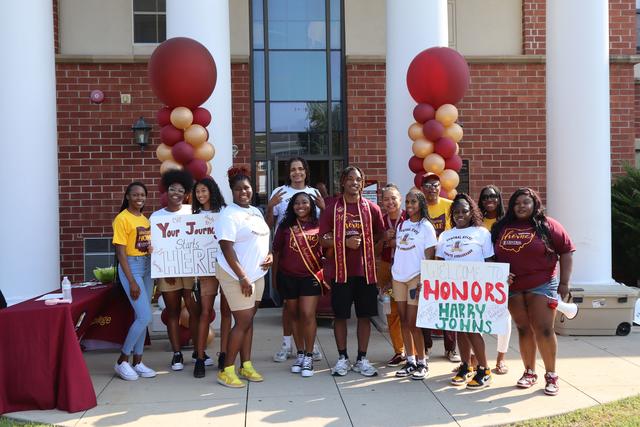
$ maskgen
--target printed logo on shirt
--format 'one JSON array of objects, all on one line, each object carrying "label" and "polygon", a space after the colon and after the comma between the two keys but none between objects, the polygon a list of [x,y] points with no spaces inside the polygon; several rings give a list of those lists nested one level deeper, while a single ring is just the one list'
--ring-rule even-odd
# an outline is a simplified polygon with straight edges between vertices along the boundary
[{"label": "printed logo on shirt", "polygon": [[417,246],[413,243],[415,239],[415,235],[419,234],[419,229],[410,226],[407,228],[401,228],[398,234],[402,236],[397,243],[397,249],[399,250],[406,251],[414,249]]},{"label": "printed logo on shirt", "polygon": [[136,227],[136,234],[135,247],[137,251],[143,252],[147,252],[150,245],[150,227]]},{"label": "printed logo on shirt", "polygon": [[431,218],[431,221],[434,228],[436,232],[436,235],[438,235],[443,231],[445,230],[446,216],[444,213],[443,214],[437,217]]},{"label": "printed logo on shirt", "polygon": [[529,244],[530,244],[535,236],[535,232],[531,229],[522,230],[509,228],[506,228],[504,233],[499,242],[499,247],[506,251],[510,251],[517,253]]},{"label": "printed logo on shirt", "polygon": [[345,233],[346,237],[348,237],[362,234],[362,226],[359,214],[352,214],[347,212],[345,220]]},{"label": "printed logo on shirt", "polygon": [[[467,249],[466,247],[467,245],[459,237],[455,237],[451,239],[448,239],[444,249],[444,254],[449,258],[463,258],[471,254],[472,250],[471,248]],[[454,241],[449,244],[452,240]]]},{"label": "printed logo on shirt", "polygon": [[[319,241],[318,234],[306,234],[306,238],[308,242],[311,249],[313,249],[317,247]],[[289,248],[295,252],[298,253],[297,245],[295,243],[295,238],[293,234],[291,232],[289,240]],[[296,225],[293,227],[296,233],[299,227]]]}]

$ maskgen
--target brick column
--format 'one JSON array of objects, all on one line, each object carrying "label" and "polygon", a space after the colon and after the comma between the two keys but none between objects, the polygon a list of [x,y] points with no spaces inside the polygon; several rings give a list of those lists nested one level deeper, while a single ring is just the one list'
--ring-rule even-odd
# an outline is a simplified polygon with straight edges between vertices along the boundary
[{"label": "brick column", "polygon": [[3,130],[3,162],[0,172],[4,198],[7,202],[1,215],[3,251],[0,257],[1,288],[10,305],[51,290],[59,285],[60,258],[59,251],[58,174],[56,120],[56,96],[53,18],[53,7],[51,2],[12,2],[3,3],[0,15],[0,50],[5,59],[0,70],[0,126]]}]

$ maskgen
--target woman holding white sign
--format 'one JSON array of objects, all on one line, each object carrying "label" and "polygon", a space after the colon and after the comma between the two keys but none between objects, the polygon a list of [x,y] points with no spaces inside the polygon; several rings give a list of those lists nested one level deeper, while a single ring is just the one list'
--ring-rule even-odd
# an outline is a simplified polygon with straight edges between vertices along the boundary
[{"label": "woman holding white sign", "polygon": [[422,330],[416,326],[416,321],[418,305],[418,291],[420,283],[421,264],[422,260],[434,260],[435,247],[437,242],[435,230],[429,219],[427,202],[424,194],[417,190],[411,190],[406,196],[405,207],[407,220],[402,221],[397,225],[395,237],[395,253],[391,272],[393,292],[400,318],[405,350],[409,352],[414,348],[416,354],[407,354],[405,366],[396,372],[396,377],[410,377],[416,380],[424,379],[428,374],[428,368]]},{"label": "woman holding white sign", "polygon": [[234,318],[235,322],[229,336],[224,369],[219,371],[217,381],[224,386],[237,388],[245,387],[246,383],[240,380],[235,370],[235,360],[239,352],[241,361],[240,376],[249,381],[258,382],[263,381],[263,377],[254,368],[251,361],[251,351],[253,332],[253,320],[262,297],[264,289],[264,277],[272,263],[272,256],[269,250],[270,230],[260,210],[251,205],[253,194],[249,172],[240,168],[232,168],[229,172],[229,185],[232,191],[233,203],[226,207],[219,215],[215,227],[222,254],[217,260],[216,273]]},{"label": "woman holding white sign", "polygon": [[[452,228],[444,231],[440,234],[436,251],[436,259],[457,262],[484,262],[493,260],[494,251],[490,232],[483,225],[482,213],[474,201],[465,193],[456,194],[450,209],[450,219]],[[452,385],[465,385],[470,389],[479,389],[487,387],[492,381],[491,371],[488,367],[485,349],[485,344],[481,333],[462,332],[458,331],[457,340],[461,358],[461,363],[456,374],[451,380]],[[471,351],[472,349],[479,363],[474,372],[474,368],[470,367]]]},{"label": "woman holding white sign", "polygon": [[[205,365],[210,366],[214,363],[205,352],[215,297],[218,293],[219,282],[215,276],[201,277],[199,278],[200,290],[200,315],[198,321],[198,334],[195,343],[196,362],[194,368],[194,377],[202,379],[205,375]],[[219,213],[226,205],[224,198],[217,184],[212,178],[206,177],[195,184],[192,195],[192,214],[208,214]],[[220,306],[222,317],[229,317],[228,322],[221,322],[221,359],[225,355],[223,343],[228,333],[222,325],[230,325],[230,311],[225,310],[226,302],[223,297]]]},{"label": "woman holding white sign", "polygon": [[[509,310],[518,330],[520,351],[525,371],[516,384],[521,388],[529,388],[537,382],[537,376],[535,372],[536,350],[539,349],[545,366],[545,395],[557,395],[559,391],[558,376],[555,371],[557,343],[554,327],[558,292],[563,299],[569,294],[568,285],[572,269],[572,253],[576,250],[567,232],[559,222],[545,215],[544,207],[538,194],[530,188],[519,188],[510,198],[506,215],[494,225],[491,232],[497,261],[510,264],[510,271],[513,275],[513,282],[509,290]],[[557,270],[558,260],[560,268],[559,274]]]}]

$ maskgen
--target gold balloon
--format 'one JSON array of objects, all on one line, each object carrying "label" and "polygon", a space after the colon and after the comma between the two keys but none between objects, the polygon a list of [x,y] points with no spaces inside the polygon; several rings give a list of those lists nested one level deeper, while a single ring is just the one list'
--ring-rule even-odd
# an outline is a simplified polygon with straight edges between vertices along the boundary
[{"label": "gold balloon", "polygon": [[411,125],[408,130],[408,134],[411,140],[415,141],[419,139],[425,139],[422,129],[423,128],[422,124],[416,122]]},{"label": "gold balloon", "polygon": [[435,116],[436,120],[440,122],[445,128],[452,125],[458,118],[458,110],[454,105],[450,104],[444,104],[438,108]]},{"label": "gold balloon", "polygon": [[163,174],[169,170],[175,169],[182,170],[183,166],[175,161],[176,160],[166,160],[164,161],[163,161],[160,167],[160,173]]},{"label": "gold balloon", "polygon": [[462,139],[463,135],[463,130],[461,126],[457,123],[452,123],[450,126],[446,127],[444,131],[443,136],[451,139],[455,142],[457,143]]},{"label": "gold balloon", "polygon": [[211,176],[212,168],[212,167],[211,163],[207,161],[206,165],[207,167],[207,176]]},{"label": "gold balloon", "polygon": [[436,174],[440,174],[444,169],[445,165],[445,161],[442,156],[436,153],[431,153],[424,158],[423,165],[426,172],[431,172]]},{"label": "gold balloon", "polygon": [[415,156],[420,158],[424,158],[430,154],[434,152],[434,143],[430,141],[423,139],[417,139],[412,145],[412,150]]},{"label": "gold balloon", "polygon": [[455,189],[448,191],[447,193],[447,197],[449,200],[453,200],[457,194],[457,190]]},{"label": "gold balloon", "polygon": [[171,111],[170,118],[171,124],[178,129],[187,129],[192,124],[193,120],[193,115],[190,109],[183,107],[176,107]]},{"label": "gold balloon", "polygon": [[180,314],[179,321],[179,325],[183,327],[188,328],[189,326],[189,313],[186,307],[187,306],[183,307],[182,308]]},{"label": "gold balloon", "polygon": [[441,185],[444,190],[448,192],[455,190],[459,183],[459,177],[458,173],[453,170],[449,169],[444,169],[440,174],[440,179]]},{"label": "gold balloon", "polygon": [[193,124],[187,128],[184,132],[184,137],[185,141],[195,147],[201,144],[207,140],[207,132],[205,128],[197,124]]},{"label": "gold balloon", "polygon": [[167,160],[175,161],[174,160],[172,153],[172,148],[169,146],[163,143],[161,143],[158,147],[156,151],[157,156],[160,161],[163,162]]},{"label": "gold balloon", "polygon": [[199,145],[195,147],[194,154],[194,158],[203,160],[209,162],[215,155],[215,149],[213,145],[208,142]]}]

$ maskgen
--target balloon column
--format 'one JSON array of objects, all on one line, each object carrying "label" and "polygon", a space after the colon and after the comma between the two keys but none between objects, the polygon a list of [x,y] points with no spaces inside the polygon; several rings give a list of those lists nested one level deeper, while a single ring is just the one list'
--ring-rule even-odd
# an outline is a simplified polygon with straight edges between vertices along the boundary
[{"label": "balloon column", "polygon": [[[210,175],[212,170],[210,162],[215,154],[214,146],[208,141],[209,135],[206,128],[211,122],[211,113],[199,106],[209,98],[215,87],[217,75],[215,62],[209,51],[200,43],[190,38],[178,37],[166,40],[155,49],[148,63],[148,75],[153,93],[166,105],[157,112],[161,143],[156,152],[158,158],[162,163],[160,167],[161,174],[171,169],[186,169],[198,180]],[[166,189],[162,189],[161,199],[166,205]]]},{"label": "balloon column", "polygon": [[410,170],[415,174],[414,183],[419,188],[424,173],[434,173],[439,175],[442,189],[440,195],[452,199],[457,193],[456,188],[459,183],[458,173],[462,166],[462,160],[459,154],[459,144],[463,136],[462,127],[457,123],[458,111],[455,105],[461,100],[469,86],[469,68],[463,57],[453,49],[442,47],[434,47],[421,52],[412,60],[407,72],[407,87],[413,99],[418,103],[414,109],[413,114],[415,121],[408,129],[408,134],[412,142],[413,155],[408,164]]}]

